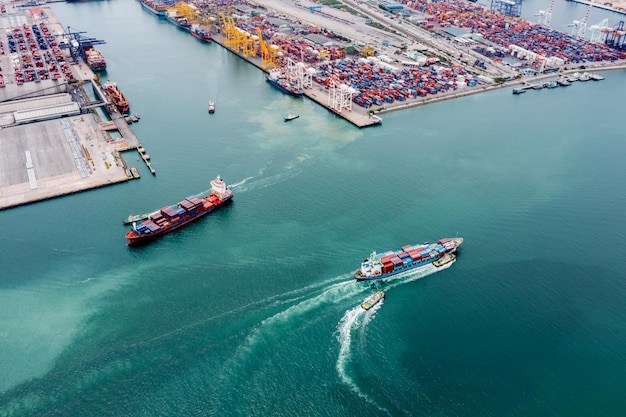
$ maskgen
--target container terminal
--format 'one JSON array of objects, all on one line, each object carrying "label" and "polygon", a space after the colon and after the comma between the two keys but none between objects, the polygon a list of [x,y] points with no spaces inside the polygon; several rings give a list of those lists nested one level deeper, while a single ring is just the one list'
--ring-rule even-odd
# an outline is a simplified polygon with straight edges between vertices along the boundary
[{"label": "container terminal", "polygon": [[202,25],[214,41],[268,73],[268,81],[296,97],[306,96],[361,128],[382,123],[377,114],[508,86],[512,86],[590,68],[605,70],[624,67],[626,56],[626,33],[622,23],[586,26],[588,16],[572,25],[572,34],[550,29],[549,18],[554,1],[547,11],[539,11],[539,24],[520,19],[521,1],[493,0],[490,8],[468,1],[451,1],[403,0],[399,3],[341,0],[334,8],[305,0],[290,2],[277,0],[223,1],[206,0],[172,5],[154,0],[140,0],[147,10],[159,16],[165,15],[173,24]]},{"label": "container terminal", "polygon": [[[0,33],[0,128],[0,209],[8,208],[138,178],[136,169],[127,165],[120,152],[143,148],[129,126],[129,122],[138,119],[120,113],[99,83],[96,71],[102,71],[106,66],[105,60],[93,46],[105,42],[87,37],[81,32],[65,31],[49,8],[37,7],[22,9],[13,3],[1,5],[0,14],[9,14],[10,18],[0,20],[6,25]],[[144,154],[140,153],[151,172],[156,173]]]},{"label": "container terminal", "polygon": [[[586,39],[586,18],[574,25],[571,35],[549,28],[549,10],[539,14],[543,22],[535,24],[519,18],[520,0],[492,0],[491,9],[471,2],[431,2],[419,0],[390,3],[343,0],[335,8],[304,0],[288,2],[277,0],[198,0],[194,3],[140,0],[138,6],[208,44],[217,43],[266,72],[268,81],[293,95],[309,98],[358,127],[381,125],[383,113],[507,86],[519,86],[523,91],[532,82],[583,70],[605,70],[626,67],[626,33],[623,22],[593,27],[590,39]],[[27,8],[17,2],[0,6],[0,14],[11,14],[0,37],[0,196],[0,209],[11,207],[138,178],[137,170],[127,165],[120,153],[135,148],[152,173],[156,173],[145,150],[128,125],[139,118],[128,114],[127,104],[105,92],[111,88],[99,84],[97,72],[106,66],[106,59],[94,47],[103,42],[63,28],[49,8],[38,6]],[[43,136],[47,149],[37,146]]]}]

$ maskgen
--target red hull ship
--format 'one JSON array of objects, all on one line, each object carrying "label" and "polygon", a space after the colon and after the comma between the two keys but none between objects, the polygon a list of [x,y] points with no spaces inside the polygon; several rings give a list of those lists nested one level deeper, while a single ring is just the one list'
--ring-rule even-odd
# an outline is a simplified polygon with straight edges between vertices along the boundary
[{"label": "red hull ship", "polygon": [[124,115],[129,113],[129,103],[125,96],[121,92],[117,87],[115,83],[107,83],[104,87],[109,99],[115,106],[120,113]]},{"label": "red hull ship", "polygon": [[139,224],[133,223],[133,228],[124,235],[128,240],[127,245],[131,246],[142,243],[146,243],[156,238],[179,228],[231,202],[232,198],[232,192],[226,186],[219,176],[211,182],[211,189],[209,194],[203,197],[195,196],[188,197],[177,204],[172,206],[167,206],[149,215],[147,220]]},{"label": "red hull ship", "polygon": [[92,71],[97,72],[106,70],[106,60],[98,50],[94,48],[92,48],[85,51],[86,61]]},{"label": "red hull ship", "polygon": [[190,29],[190,31],[191,35],[200,40],[204,42],[211,42],[212,40],[211,34],[206,30],[196,25],[192,25]]}]

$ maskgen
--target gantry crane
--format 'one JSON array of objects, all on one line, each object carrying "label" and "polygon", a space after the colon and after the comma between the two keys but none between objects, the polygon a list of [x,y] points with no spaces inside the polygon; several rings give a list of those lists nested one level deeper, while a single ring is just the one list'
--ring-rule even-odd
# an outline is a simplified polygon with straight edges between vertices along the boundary
[{"label": "gantry crane", "polygon": [[541,10],[534,16],[538,16],[538,24],[543,25],[547,27],[549,27],[551,22],[551,16],[554,5],[556,0],[552,0],[550,5],[548,9],[546,10]]},{"label": "gantry crane", "polygon": [[80,32],[73,31],[68,25],[67,32],[67,46],[74,61],[77,62],[80,56],[86,63],[86,55],[85,51],[92,48],[94,45],[105,44],[105,41],[92,38],[84,36],[86,32],[78,31]]},{"label": "gantry crane", "polygon": [[584,37],[586,30],[586,26],[589,14],[593,5],[590,3],[588,7],[585,15],[582,21],[578,21],[576,20],[567,26],[572,28],[570,33],[574,36],[582,38]]},{"label": "gantry crane", "polygon": [[269,45],[263,38],[262,33],[260,27],[257,27],[258,40],[261,51],[261,65],[263,69],[273,69],[276,64],[276,60],[280,55],[280,49],[273,45]]},{"label": "gantry crane", "polygon": [[237,53],[243,54],[244,59],[251,55],[255,57],[256,53],[254,47],[256,41],[252,35],[236,26],[234,19],[230,16],[222,15],[222,31],[226,39],[224,42],[225,46]]},{"label": "gantry crane", "polygon": [[590,43],[602,43],[605,31],[609,28],[608,19],[603,19],[601,22],[590,26],[589,28],[591,32],[590,39]]},{"label": "gantry crane", "polygon": [[343,109],[350,111],[352,110],[352,98],[358,91],[342,82],[336,75],[330,75],[326,83],[328,90],[328,106],[330,107],[339,113],[341,113]]},{"label": "gantry crane", "polygon": [[196,15],[197,9],[187,3],[183,2],[178,2],[172,7],[167,9],[167,11],[170,16],[174,16],[184,18],[190,23],[194,20]]},{"label": "gantry crane", "polygon": [[605,44],[618,48],[622,49],[626,49],[626,30],[624,21],[620,21],[615,27],[607,29],[606,32]]}]

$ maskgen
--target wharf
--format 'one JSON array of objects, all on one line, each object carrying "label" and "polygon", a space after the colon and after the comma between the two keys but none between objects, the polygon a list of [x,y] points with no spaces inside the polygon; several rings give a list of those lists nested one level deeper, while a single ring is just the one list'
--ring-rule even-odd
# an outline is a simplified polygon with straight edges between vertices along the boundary
[{"label": "wharf", "polygon": [[613,4],[609,5],[605,4],[597,3],[593,1],[581,0],[567,0],[572,2],[586,5],[605,10],[613,12],[620,14],[626,14],[626,4],[622,4],[618,6],[619,2],[615,5]]},{"label": "wharf", "polygon": [[[328,93],[324,91],[324,87],[320,84],[313,82],[313,86],[305,89],[303,92],[306,97],[314,101],[328,110],[351,123],[355,126],[361,128],[378,125],[382,124],[382,119],[376,116],[359,106],[355,106],[352,110],[346,109],[338,111],[328,105]],[[213,41],[239,57],[254,65],[258,68],[267,73],[269,72],[261,67],[261,59],[257,57],[246,57],[226,46],[224,37],[220,34],[213,34]]]},{"label": "wharf", "polygon": [[[32,203],[127,181],[136,177],[123,159],[121,152],[140,148],[141,144],[122,116],[112,108],[106,97],[100,91],[94,101],[86,92],[85,87],[98,85],[90,68],[82,61],[75,62],[66,49],[56,59],[67,63],[67,69],[60,78],[17,83],[13,72],[5,72],[4,77],[5,85],[0,91],[0,141],[3,146],[0,155],[0,210]],[[14,18],[24,22],[22,31],[30,31],[31,26],[45,24],[51,33],[64,33],[64,29],[52,11],[47,9],[45,22],[35,15],[20,10],[12,4],[7,4],[8,11]],[[12,56],[0,56],[0,67],[13,68]],[[101,107],[110,114],[111,121],[102,121],[94,108]],[[114,139],[111,135],[110,131],[119,131],[121,139]],[[0,34],[0,43],[7,44],[6,34]],[[148,162],[151,172],[155,172]]]}]

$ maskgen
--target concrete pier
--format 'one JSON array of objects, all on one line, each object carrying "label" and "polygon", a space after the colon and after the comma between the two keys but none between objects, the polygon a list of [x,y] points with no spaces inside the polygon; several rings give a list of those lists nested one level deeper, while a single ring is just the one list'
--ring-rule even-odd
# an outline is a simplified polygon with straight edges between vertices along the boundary
[{"label": "concrete pier", "polygon": [[[68,50],[63,50],[65,60],[70,66],[72,82],[68,82],[66,77],[55,79],[42,79],[35,82],[17,83],[11,72],[4,72],[5,87],[0,90],[0,197],[0,210],[122,182],[135,178],[120,153],[124,151],[140,148],[141,144],[123,116],[108,102],[99,85],[94,80],[95,75],[84,62],[74,62]],[[51,10],[46,9],[45,19],[17,9],[13,4],[6,4],[9,13],[27,29],[44,21],[51,33],[63,33],[64,29]],[[110,115],[111,121],[103,122],[94,109],[101,106]],[[0,56],[0,68],[12,68],[11,55]],[[84,89],[93,87],[99,97],[94,103]],[[110,133],[111,129],[119,131],[121,139],[113,139]],[[5,32],[0,34],[0,40],[5,46],[9,43]],[[148,161],[144,159],[153,175],[156,171]]]},{"label": "concrete pier", "polygon": [[[338,116],[343,118],[357,127],[361,128],[378,125],[382,122],[381,118],[372,114],[362,107],[355,105],[350,109],[343,109],[339,111],[331,107],[328,103],[328,91],[320,84],[313,82],[313,85],[303,90],[304,95]],[[263,71],[267,73],[267,71],[261,67],[261,58],[254,56],[245,57],[225,45],[225,38],[220,34],[213,34],[213,41],[241,58],[254,65]]]}]

